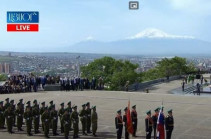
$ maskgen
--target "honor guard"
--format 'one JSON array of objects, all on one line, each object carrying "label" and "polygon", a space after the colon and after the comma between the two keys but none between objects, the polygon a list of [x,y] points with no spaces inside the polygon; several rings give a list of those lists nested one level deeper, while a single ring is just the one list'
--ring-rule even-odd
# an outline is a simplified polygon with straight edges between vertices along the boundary
[{"label": "honor guard", "polygon": [[64,128],[64,131],[65,139],[68,139],[70,128],[70,116],[68,112],[68,109],[65,109],[65,113],[63,115],[61,120],[63,124]]},{"label": "honor guard", "polygon": [[25,104],[27,104],[26,108],[29,107],[30,108],[30,112],[31,110],[32,112],[31,101],[29,101]]},{"label": "honor guard", "polygon": [[117,116],[115,118],[115,122],[117,135],[117,139],[121,139],[122,137],[123,123],[122,115],[121,114],[121,110],[118,110],[117,112]]},{"label": "honor guard", "polygon": [[70,118],[71,118],[72,124],[73,122],[73,127],[74,131],[73,138],[79,138],[78,134],[79,130],[79,115],[77,111],[77,106],[73,106],[73,111]]},{"label": "honor guard", "polygon": [[[67,106],[68,114],[71,115],[72,111],[71,101],[70,100],[67,104]],[[72,131],[72,122],[70,120],[70,131]]]},{"label": "honor guard", "polygon": [[32,127],[32,123],[33,115],[31,109],[31,108],[32,107],[28,106],[27,105],[26,110],[24,113],[24,117],[27,129],[27,134],[28,136],[32,136],[31,131]]},{"label": "honor guard", "polygon": [[132,106],[131,118],[132,120],[133,128],[134,132],[133,133],[133,137],[138,137],[136,136],[137,126],[138,122],[136,109],[136,105]]},{"label": "honor guard", "polygon": [[8,106],[7,110],[5,111],[5,115],[4,115],[6,119],[7,127],[8,132],[12,134],[13,133],[15,133],[12,131],[13,125],[14,120],[13,122],[14,119],[14,112],[12,110],[12,106]]},{"label": "honor guard", "polygon": [[13,119],[13,126],[17,126],[15,125],[16,121],[16,117],[15,113],[16,105],[14,104],[14,100],[11,100],[10,102],[11,110],[14,114]]},{"label": "honor guard", "polygon": [[34,104],[32,108],[33,120],[34,126],[34,130],[35,134],[40,133],[39,128],[40,118],[40,114],[39,105],[37,104],[37,100],[34,100],[33,103]]},{"label": "honor guard", "polygon": [[50,117],[49,108],[47,107],[46,106],[45,111],[42,115],[41,118],[43,122],[44,120],[44,134],[46,138],[49,138],[49,130],[50,126],[49,128],[50,124]]},{"label": "honor guard", "polygon": [[125,113],[123,116],[123,120],[125,128],[125,139],[129,139],[129,135],[127,125],[127,114],[128,108],[127,107],[124,109]]},{"label": "honor guard", "polygon": [[153,126],[153,120],[151,116],[151,110],[150,110],[146,112],[147,115],[145,119],[145,127],[146,135],[146,139],[151,139],[151,135]]},{"label": "honor guard", "polygon": [[0,101],[0,129],[5,129],[5,119],[4,115],[5,109],[3,105],[3,101]]},{"label": "honor guard", "polygon": [[96,137],[96,135],[98,124],[98,116],[96,110],[96,106],[93,106],[92,109],[91,119],[92,123],[92,128],[93,136]]},{"label": "honor guard", "polygon": [[52,126],[53,136],[55,136],[59,135],[57,132],[58,116],[58,113],[55,109],[55,104],[54,104],[51,111],[50,115],[52,120],[51,123],[52,121]]},{"label": "honor guard", "polygon": [[6,98],[5,101],[4,109],[6,110],[10,105],[9,100],[9,98]]},{"label": "honor guard", "polygon": [[[45,102],[42,102],[41,105],[42,105],[40,109],[40,118],[42,115],[45,111]],[[44,120],[43,122],[41,117],[42,129],[44,132]]]},{"label": "honor guard", "polygon": [[157,136],[156,130],[157,132],[157,121],[159,113],[160,107],[159,107],[154,110],[155,112],[153,116],[152,115],[153,123],[154,137],[154,139],[157,139],[156,135]]},{"label": "honor guard", "polygon": [[64,105],[64,103],[59,104],[61,105],[61,107],[59,111],[59,115],[61,127],[61,133],[64,133],[64,127],[62,121],[62,117],[65,112]]},{"label": "honor guard", "polygon": [[91,125],[91,113],[90,102],[87,102],[86,106],[87,118],[87,133],[93,133],[90,131]]},{"label": "honor guard", "polygon": [[87,114],[85,109],[86,105],[87,104],[83,104],[82,107],[82,109],[79,114],[81,123],[82,123],[82,129],[83,135],[87,135],[86,131],[85,133],[86,129],[87,119]]},{"label": "honor guard", "polygon": [[17,104],[17,108],[15,112],[15,113],[17,117],[17,127],[18,131],[23,131],[22,127],[23,121],[24,110],[22,108],[22,104],[20,102]]},{"label": "honor guard", "polygon": [[168,112],[168,114],[165,119],[165,124],[166,134],[167,138],[165,139],[171,139],[172,132],[174,128],[174,120],[172,112],[172,110],[171,108]]}]

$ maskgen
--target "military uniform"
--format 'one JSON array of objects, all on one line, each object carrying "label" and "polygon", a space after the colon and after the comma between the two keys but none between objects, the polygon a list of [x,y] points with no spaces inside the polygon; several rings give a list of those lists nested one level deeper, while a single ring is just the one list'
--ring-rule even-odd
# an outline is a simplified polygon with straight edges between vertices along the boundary
[{"label": "military uniform", "polygon": [[10,106],[9,99],[8,97],[6,100],[5,98],[6,104],[5,102],[4,108],[5,110]]},{"label": "military uniform", "polygon": [[[53,106],[53,100],[49,102],[50,104],[49,108],[49,112],[52,110]],[[49,126],[51,129],[52,127],[52,123],[50,121]],[[49,120],[51,121],[51,119],[52,121],[51,116]]]},{"label": "military uniform", "polygon": [[72,113],[70,118],[73,124],[74,131],[73,138],[78,138],[79,136],[78,137],[79,127],[79,115],[77,111],[77,106],[75,106],[73,107],[74,111]]},{"label": "military uniform", "polygon": [[65,111],[64,107],[64,103],[59,104],[61,105],[61,107],[59,111],[59,115],[61,127],[61,133],[64,133],[64,128],[62,120],[62,117]]},{"label": "military uniform", "polygon": [[153,120],[151,116],[151,111],[147,111],[146,113],[147,115],[145,119],[145,127],[146,135],[146,139],[151,139],[151,136],[153,124]]},{"label": "military uniform", "polygon": [[70,128],[70,116],[68,112],[68,109],[65,109],[65,113],[63,115],[61,120],[63,124],[64,128],[64,131],[65,139],[68,139]]},{"label": "military uniform", "polygon": [[98,116],[96,110],[96,106],[92,107],[93,110],[91,115],[92,127],[93,136],[96,136],[96,133],[98,125]]},{"label": "military uniform", "polygon": [[50,119],[50,115],[48,107],[46,107],[45,111],[42,115],[41,118],[44,123],[44,133],[45,137],[49,138],[49,133]]},{"label": "military uniform", "polygon": [[[42,104],[42,107],[40,109],[40,116],[42,116],[43,112],[44,114],[45,108],[45,102],[40,103]],[[41,118],[42,125],[42,129],[44,132],[44,120],[43,122]]]},{"label": "military uniform", "polygon": [[[67,110],[68,110],[68,114],[71,115],[72,111],[71,102],[70,100],[67,105],[68,105]],[[70,120],[70,130],[72,130],[72,122]]]},{"label": "military uniform", "polygon": [[40,117],[39,105],[37,104],[37,100],[34,100],[33,104],[34,102],[34,106],[32,108],[33,120],[34,126],[34,130],[35,134],[40,133],[39,129]]},{"label": "military uniform", "polygon": [[14,120],[14,115],[15,115],[13,111],[12,112],[12,108],[10,105],[5,112],[4,115],[6,119],[7,127],[8,132],[12,134],[13,133],[15,133],[12,131]]},{"label": "military uniform", "polygon": [[123,124],[123,120],[121,114],[121,110],[120,110],[118,111],[117,112],[117,116],[115,118],[115,122],[117,135],[117,139],[121,139],[122,137]]},{"label": "military uniform", "polygon": [[124,109],[125,113],[123,116],[123,120],[125,128],[125,139],[129,139],[129,135],[127,125],[127,109],[128,111],[127,107]]},{"label": "military uniform", "polygon": [[58,117],[58,113],[55,109],[55,104],[54,107],[52,109],[50,113],[52,126],[53,134],[54,136],[58,135],[57,130]]},{"label": "military uniform", "polygon": [[85,104],[82,105],[82,110],[80,111],[79,116],[81,117],[80,120],[82,124],[82,129],[83,135],[87,135],[85,131],[86,131],[87,119],[87,114],[85,108]]},{"label": "military uniform", "polygon": [[169,109],[168,114],[165,118],[165,123],[166,135],[166,139],[171,139],[172,132],[174,128],[174,119],[172,114],[172,110],[170,110]]},{"label": "military uniform", "polygon": [[86,113],[87,117],[87,133],[93,133],[90,131],[91,125],[91,111],[90,104],[88,101],[86,105],[87,106],[86,111],[87,115]]},{"label": "military uniform", "polygon": [[5,119],[4,114],[5,110],[3,105],[3,101],[1,101],[0,104],[0,129],[4,129],[5,127]]},{"label": "military uniform", "polygon": [[131,113],[131,115],[133,126],[133,131],[134,129],[133,136],[134,137],[136,137],[137,126],[138,122],[136,109],[136,105],[135,105],[132,107],[133,109]]},{"label": "military uniform", "polygon": [[18,131],[23,131],[22,127],[23,123],[23,120],[24,112],[22,108],[21,103],[18,103],[17,106],[18,106],[15,112],[15,113],[17,117],[17,127]]},{"label": "military uniform", "polygon": [[156,108],[155,111],[154,115],[152,116],[153,122],[154,138],[155,139],[157,139],[157,133],[156,135],[157,127],[157,121],[159,113],[160,108]]},{"label": "military uniform", "polygon": [[31,131],[32,127],[32,123],[33,115],[31,109],[31,108],[29,105],[27,108],[26,106],[26,111],[24,112],[24,116],[26,123],[27,130],[27,134],[28,136],[32,136]]},{"label": "military uniform", "polygon": [[14,114],[13,119],[13,126],[15,126],[16,121],[16,117],[15,113],[16,107],[14,104],[14,100],[11,100],[10,103],[11,109]]}]

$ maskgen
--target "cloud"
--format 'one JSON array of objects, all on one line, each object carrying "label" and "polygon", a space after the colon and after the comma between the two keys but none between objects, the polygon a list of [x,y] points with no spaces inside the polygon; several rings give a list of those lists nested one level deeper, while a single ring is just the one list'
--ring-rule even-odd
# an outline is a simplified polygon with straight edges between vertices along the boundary
[{"label": "cloud", "polygon": [[165,32],[158,29],[152,28],[148,28],[141,32],[136,34],[136,35],[129,37],[126,39],[131,39],[146,38],[166,38],[177,39],[175,38],[184,39],[194,39],[194,37],[192,36],[185,36],[175,35],[169,34]]},{"label": "cloud", "polygon": [[94,40],[94,37],[92,36],[88,36],[85,40],[89,41],[90,40]]},{"label": "cloud", "polygon": [[209,0],[165,0],[171,3],[170,4],[176,9],[181,10],[188,12],[199,14],[201,14],[205,15],[210,14],[211,10],[211,1]]}]

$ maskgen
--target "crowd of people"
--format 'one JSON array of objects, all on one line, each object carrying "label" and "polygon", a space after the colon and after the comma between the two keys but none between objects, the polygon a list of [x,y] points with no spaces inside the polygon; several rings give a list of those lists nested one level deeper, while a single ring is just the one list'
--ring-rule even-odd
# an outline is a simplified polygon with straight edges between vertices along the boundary
[{"label": "crowd of people", "polygon": [[[28,106],[24,106],[23,99],[20,99],[16,106],[14,103],[14,100],[9,101],[9,98],[6,98],[5,103],[2,101],[0,101],[0,129],[4,129],[7,128],[7,130],[10,134],[14,134],[14,127],[17,126],[17,132],[23,131],[23,124],[27,125],[26,126],[26,131],[28,136],[32,136],[32,125],[34,130],[34,134],[38,134],[41,133],[40,128],[40,123],[41,121],[42,130],[45,137],[49,139],[49,130],[52,129],[53,136],[59,135],[57,130],[58,126],[58,119],[60,122],[61,134],[64,135],[65,139],[68,139],[70,131],[73,131],[73,138],[79,138],[79,116],[82,126],[82,135],[92,134],[94,138],[96,136],[98,120],[98,116],[96,110],[96,106],[90,107],[90,103],[83,104],[79,113],[76,105],[71,106],[71,101],[67,103],[67,107],[65,109],[64,103],[61,103],[61,108],[57,111],[53,102],[54,101],[49,101],[50,105],[49,107],[45,105],[45,102],[42,102],[40,107],[37,100],[33,100],[33,106],[31,106],[31,102],[29,101],[25,104]],[[23,119],[26,119],[24,124]],[[5,125],[6,122],[6,127]]]},{"label": "crowd of people", "polygon": [[[172,109],[168,110],[168,114],[165,118],[163,111],[164,107],[159,107],[154,110],[155,112],[152,116],[151,111],[152,110],[150,110],[146,112],[145,125],[146,139],[151,139],[151,135],[153,131],[154,139],[166,139],[171,139],[172,132],[174,128],[174,121]],[[133,137],[137,137],[136,135],[138,123],[138,115],[136,109],[136,105],[135,105],[131,107],[133,108],[132,109],[131,113],[127,110],[130,108],[126,107],[124,110],[124,114],[122,117],[122,113],[121,110],[119,110],[117,111],[117,115],[115,118],[116,131],[117,135],[117,139],[121,139],[122,137],[123,125],[125,128],[125,139],[129,139],[129,134],[132,134]],[[128,118],[132,119],[131,120],[131,125],[129,121],[128,123]],[[166,134],[165,132],[166,130]]]}]

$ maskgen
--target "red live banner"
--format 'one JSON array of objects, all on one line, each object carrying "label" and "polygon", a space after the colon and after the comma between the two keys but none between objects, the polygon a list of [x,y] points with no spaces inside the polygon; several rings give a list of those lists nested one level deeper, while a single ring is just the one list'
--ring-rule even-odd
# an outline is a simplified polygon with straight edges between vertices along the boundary
[{"label": "red live banner", "polygon": [[39,25],[37,24],[7,24],[7,31],[10,32],[38,32],[39,30]]}]

